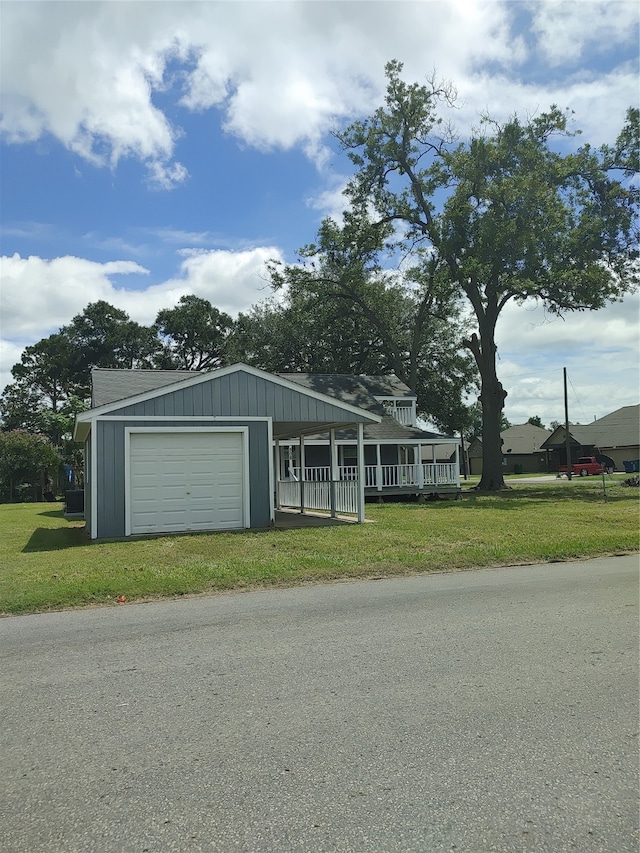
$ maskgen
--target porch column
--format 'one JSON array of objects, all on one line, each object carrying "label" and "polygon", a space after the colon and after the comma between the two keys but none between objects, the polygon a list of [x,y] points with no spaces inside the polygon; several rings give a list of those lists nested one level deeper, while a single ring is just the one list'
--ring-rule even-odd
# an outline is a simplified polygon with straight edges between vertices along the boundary
[{"label": "porch column", "polygon": [[[460,488],[460,461],[459,456],[460,446],[457,442],[455,445],[455,464],[456,486]],[[466,478],[466,466],[465,468],[465,480]]]},{"label": "porch column", "polygon": [[330,458],[330,482],[329,486],[330,492],[330,513],[333,518],[337,517],[336,498],[336,482],[339,478],[339,474],[337,461],[337,448],[335,438],[335,429],[331,427],[329,440]]},{"label": "porch column", "polygon": [[299,440],[300,444],[300,480],[299,478],[300,486],[300,511],[303,515],[305,511],[304,497],[305,485],[305,478],[306,474],[305,467],[305,454],[304,437],[301,433]]},{"label": "porch column", "polygon": [[274,444],[274,460],[275,482],[275,489],[276,509],[281,510],[280,493],[281,467],[280,462],[280,446],[279,439],[275,439]]},{"label": "porch column", "polygon": [[357,444],[358,483],[357,510],[358,508],[358,522],[365,522],[365,481],[364,458],[364,423],[358,423]]},{"label": "porch column", "polygon": [[417,445],[417,462],[418,472],[417,483],[418,487],[422,490],[424,483],[424,472],[422,460],[422,445]]},{"label": "porch column", "polygon": [[376,446],[376,480],[377,490],[381,492],[383,488],[383,480],[381,460],[381,453],[380,446],[378,443]]}]

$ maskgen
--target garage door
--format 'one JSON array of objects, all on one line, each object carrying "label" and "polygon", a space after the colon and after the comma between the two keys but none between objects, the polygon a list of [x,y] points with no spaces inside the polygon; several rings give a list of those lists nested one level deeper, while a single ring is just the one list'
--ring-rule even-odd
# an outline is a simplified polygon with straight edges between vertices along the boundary
[{"label": "garage door", "polygon": [[243,434],[238,432],[160,432],[130,433],[129,520],[130,534],[207,530],[236,529],[244,526],[244,473]]}]

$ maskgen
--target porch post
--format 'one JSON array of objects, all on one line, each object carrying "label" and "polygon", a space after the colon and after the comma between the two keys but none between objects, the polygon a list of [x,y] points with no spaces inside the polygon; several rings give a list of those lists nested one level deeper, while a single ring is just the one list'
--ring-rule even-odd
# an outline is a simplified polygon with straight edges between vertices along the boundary
[{"label": "porch post", "polygon": [[376,480],[377,490],[381,492],[383,488],[383,479],[382,474],[381,455],[380,444],[376,444]]},{"label": "porch post", "polygon": [[274,439],[274,460],[275,482],[275,491],[276,509],[281,510],[280,493],[281,467],[280,462],[280,446],[279,439]]},{"label": "porch post", "polygon": [[330,481],[329,485],[330,493],[330,513],[333,518],[337,517],[336,498],[336,482],[339,478],[337,459],[337,449],[335,439],[335,428],[330,428],[330,435],[329,443],[330,455]]},{"label": "porch post", "polygon": [[[458,487],[460,487],[460,461],[459,454],[460,446],[457,442],[455,445],[455,463],[456,485]],[[466,478],[466,466],[465,468],[465,480]],[[463,449],[463,455],[464,453],[464,447]]]},{"label": "porch post", "polygon": [[358,423],[357,444],[358,481],[358,496],[357,500],[358,520],[361,523],[365,521],[365,481],[364,458],[364,423]]},{"label": "porch post", "polygon": [[304,497],[305,485],[304,487],[306,473],[305,466],[305,456],[304,435],[301,434],[299,439],[300,443],[300,480],[299,478],[300,486],[300,511],[303,515],[305,511]]},{"label": "porch post", "polygon": [[417,483],[418,487],[422,490],[424,483],[424,472],[422,460],[422,445],[419,444],[417,447],[417,462],[418,472]]}]

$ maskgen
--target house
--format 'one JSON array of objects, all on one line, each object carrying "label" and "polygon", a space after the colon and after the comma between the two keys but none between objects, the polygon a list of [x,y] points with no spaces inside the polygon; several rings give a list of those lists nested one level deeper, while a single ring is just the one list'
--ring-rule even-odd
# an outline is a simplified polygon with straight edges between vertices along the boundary
[{"label": "house", "polygon": [[[509,427],[500,434],[502,446],[504,473],[539,473],[557,469],[551,467],[550,452],[545,446],[545,442],[551,435],[551,431],[529,423]],[[470,443],[468,451],[470,474],[482,474],[482,437],[477,437]]]},{"label": "house", "polygon": [[[603,455],[612,458],[617,470],[625,470],[624,462],[636,462],[640,457],[640,405],[633,405],[620,408],[609,414],[588,424],[569,424],[569,431],[571,460],[573,464],[579,457]],[[566,465],[566,432],[564,425],[557,427],[545,441],[543,447],[551,456],[553,463],[551,470],[557,471],[561,465]]]},{"label": "house", "polygon": [[[366,497],[458,495],[460,490],[458,440],[420,429],[417,425],[416,395],[394,375],[377,376],[334,374],[283,373],[279,375],[309,390],[315,390],[348,404],[362,408],[379,416],[380,422],[365,424],[363,429],[365,493]],[[355,428],[336,431],[335,445],[332,451],[330,437],[326,432],[281,442],[278,464],[282,501],[287,482],[296,482],[304,469],[306,481],[329,480],[332,463],[341,481],[355,478],[357,453]]]},{"label": "house", "polygon": [[[117,370],[95,369],[92,373],[92,409],[77,415],[74,437],[85,449],[85,517],[89,535],[95,540],[171,532],[265,528],[274,523],[276,506],[295,506],[302,512],[317,507],[333,514],[349,512],[364,520],[365,489],[381,487],[385,478],[415,493],[432,476],[426,465],[418,464],[420,447],[428,435],[412,427],[403,426],[376,400],[355,390],[333,395],[330,383],[267,373],[241,363],[210,372]],[[365,430],[377,425],[389,429],[401,426],[401,441],[390,458],[407,460],[395,465],[387,464],[385,436],[365,446]],[[322,474],[308,467],[306,442],[325,435],[329,461]],[[382,395],[391,409],[415,408],[415,401],[402,396],[409,389],[397,387],[398,394]],[[288,464],[296,446],[303,474]],[[371,458],[372,446],[376,464],[366,465],[365,458]]]}]

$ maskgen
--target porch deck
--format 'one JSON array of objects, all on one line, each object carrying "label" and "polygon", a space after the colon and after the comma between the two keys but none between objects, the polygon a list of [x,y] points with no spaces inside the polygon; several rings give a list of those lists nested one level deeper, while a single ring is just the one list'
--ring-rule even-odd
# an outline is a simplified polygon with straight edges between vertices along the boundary
[{"label": "porch deck", "polygon": [[[300,469],[290,469],[290,478],[277,481],[277,508],[290,507],[299,509],[304,503],[305,509],[332,511],[339,513],[357,513],[358,468],[354,466],[342,466],[337,469],[338,479],[331,480],[331,467],[305,468],[304,479],[300,479]],[[457,466],[451,463],[423,463],[416,464],[364,466],[364,498],[391,496],[459,495],[460,491],[460,479]]]}]

